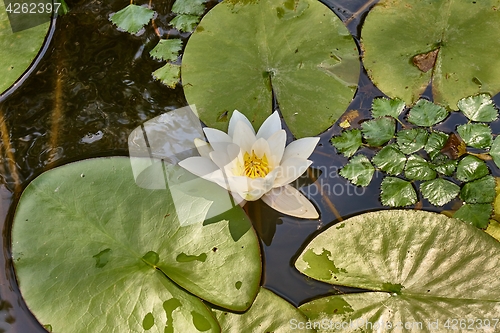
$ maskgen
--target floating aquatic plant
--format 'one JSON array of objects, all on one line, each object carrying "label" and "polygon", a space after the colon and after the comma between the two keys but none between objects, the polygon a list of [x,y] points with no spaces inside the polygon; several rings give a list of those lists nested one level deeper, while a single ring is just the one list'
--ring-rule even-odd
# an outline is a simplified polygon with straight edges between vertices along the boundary
[{"label": "floating aquatic plant", "polygon": [[[466,124],[457,127],[458,135],[454,133],[449,134],[434,129],[433,126],[443,121],[449,113],[445,108],[423,99],[419,100],[407,113],[407,121],[412,125],[403,125],[400,130],[396,130],[400,115],[404,109],[404,102],[397,99],[377,98],[372,101],[372,119],[361,123],[361,130],[357,129],[344,130],[341,134],[330,139],[338,152],[351,159],[347,165],[340,170],[340,175],[348,179],[355,185],[366,186],[370,183],[376,169],[388,175],[381,183],[381,203],[393,207],[401,207],[413,205],[419,200],[415,188],[418,183],[422,197],[435,206],[443,206],[458,196],[465,204],[455,213],[455,217],[468,221],[481,228],[487,227],[492,210],[491,204],[495,197],[495,182],[486,164],[482,159],[493,159],[500,168],[500,140],[497,136],[494,140],[488,123],[497,119],[498,112],[489,95],[481,94],[461,99],[458,103],[460,110],[470,121]],[[355,155],[361,146],[367,146],[379,150],[371,160],[362,154]],[[484,153],[472,153],[466,147],[482,148]]]}]

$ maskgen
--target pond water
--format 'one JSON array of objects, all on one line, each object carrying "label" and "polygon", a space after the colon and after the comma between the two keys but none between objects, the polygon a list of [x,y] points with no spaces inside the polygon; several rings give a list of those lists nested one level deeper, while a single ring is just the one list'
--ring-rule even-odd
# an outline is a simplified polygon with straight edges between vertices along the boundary
[{"label": "pond water", "polygon": [[[70,13],[57,19],[54,35],[41,61],[21,87],[0,102],[0,119],[3,144],[0,168],[0,217],[3,233],[1,240],[4,255],[0,257],[0,332],[36,333],[45,331],[28,310],[18,290],[9,254],[11,220],[14,206],[22,189],[39,174],[52,167],[91,157],[128,154],[128,137],[131,131],[144,122],[168,111],[187,105],[181,88],[169,89],[152,79],[151,73],[162,65],[148,55],[159,39],[150,25],[142,35],[136,36],[120,32],[108,20],[109,15],[125,7],[129,0],[68,1]],[[366,188],[355,187],[336,173],[348,160],[335,152],[328,140],[340,132],[341,128],[337,124],[321,135],[320,144],[311,157],[313,161],[315,184],[304,188],[322,212],[321,221],[308,221],[287,217],[258,202],[248,204],[246,208],[262,241],[264,256],[264,270],[263,285],[296,305],[319,295],[349,292],[356,290],[342,287],[333,287],[306,278],[292,266],[296,256],[312,237],[338,221],[360,213],[384,208],[379,201],[379,187],[383,176],[376,172],[371,185]],[[347,23],[351,33],[359,40],[360,23],[375,0],[329,0],[323,2]],[[348,110],[358,110],[359,116],[352,118],[351,123],[355,124],[366,118],[373,98],[383,95],[362,72],[356,95]],[[160,34],[174,36],[178,32],[167,29],[171,16],[168,11],[174,1],[152,1],[160,14],[156,21]],[[448,132],[454,131],[457,124],[466,122],[465,118],[455,112],[439,127]],[[441,211],[424,200],[421,209]],[[500,131],[500,124],[498,120],[491,125],[495,134]],[[444,209],[452,209],[458,199],[448,204]],[[495,176],[500,176],[497,168],[490,164]],[[373,156],[373,151],[365,150],[367,156]],[[208,7],[215,5],[217,1],[210,1]],[[180,36],[186,40],[188,33]]]}]

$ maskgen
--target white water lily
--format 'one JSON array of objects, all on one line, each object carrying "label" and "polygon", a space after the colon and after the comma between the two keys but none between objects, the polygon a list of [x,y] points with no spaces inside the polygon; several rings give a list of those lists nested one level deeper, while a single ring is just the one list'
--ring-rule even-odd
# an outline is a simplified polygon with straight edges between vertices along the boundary
[{"label": "white water lily", "polygon": [[279,115],[276,111],[264,121],[256,134],[249,120],[241,113],[235,110],[229,122],[228,133],[212,128],[203,128],[207,141],[196,139],[195,144],[201,156],[191,157],[179,162],[179,165],[194,174],[207,180],[214,182],[231,192],[236,201],[242,204],[244,200],[253,201],[261,198],[268,205],[278,211],[296,217],[314,219],[319,217],[315,208],[305,196],[289,184],[302,175],[312,163],[308,158],[312,153],[320,138],[312,137],[299,139],[286,146],[286,132],[282,129]]}]

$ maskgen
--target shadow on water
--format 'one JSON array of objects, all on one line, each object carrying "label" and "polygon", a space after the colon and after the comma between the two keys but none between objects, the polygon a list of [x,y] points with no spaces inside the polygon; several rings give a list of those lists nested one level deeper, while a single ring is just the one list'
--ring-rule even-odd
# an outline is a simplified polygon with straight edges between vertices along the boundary
[{"label": "shadow on water", "polygon": [[[166,112],[187,105],[181,88],[168,89],[152,79],[151,73],[163,65],[149,56],[149,51],[157,44],[158,36],[150,25],[140,37],[120,32],[108,20],[109,15],[129,5],[129,0],[102,1],[67,0],[71,13],[58,19],[53,38],[44,57],[21,87],[8,96],[0,105],[2,129],[2,159],[0,163],[0,218],[4,255],[0,257],[0,332],[36,333],[45,331],[28,310],[18,290],[10,260],[10,222],[5,220],[7,209],[19,195],[19,190],[43,171],[58,165],[91,157],[128,154],[127,139],[132,130],[146,121]],[[321,211],[321,221],[302,220],[285,216],[271,209],[259,201],[248,204],[247,210],[261,239],[265,260],[264,286],[270,289],[296,305],[320,295],[356,292],[356,289],[328,285],[311,280],[298,272],[292,264],[305,245],[317,234],[341,220],[363,212],[384,209],[379,200],[379,187],[384,175],[376,172],[371,185],[366,188],[355,187],[337,173],[348,160],[337,153],[328,140],[333,136],[340,133],[341,129],[337,124],[322,134],[319,145],[311,157],[314,167],[320,171],[302,189]],[[347,25],[359,46],[360,26],[369,9],[375,4],[376,0],[323,0]],[[359,127],[361,122],[369,117],[369,111],[373,98],[384,95],[370,82],[364,69],[360,77],[358,90],[344,117],[349,117],[353,127]],[[181,37],[186,39],[187,35],[175,36],[175,30],[168,30],[169,12],[173,1],[164,1],[155,8],[161,13],[156,20],[159,33],[163,36]],[[451,133],[463,119],[455,112],[439,127]],[[425,200],[418,206],[424,209],[438,211]],[[496,134],[500,129],[500,122],[496,121],[492,127]],[[365,154],[373,156],[374,152],[366,149]],[[211,0],[209,7],[217,3]]]}]

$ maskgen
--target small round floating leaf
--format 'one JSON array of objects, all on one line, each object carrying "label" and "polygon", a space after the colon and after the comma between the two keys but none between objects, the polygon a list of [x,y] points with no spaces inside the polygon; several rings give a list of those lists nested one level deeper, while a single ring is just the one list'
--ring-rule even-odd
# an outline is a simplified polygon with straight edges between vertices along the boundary
[{"label": "small round floating leaf", "polygon": [[460,192],[460,198],[467,203],[472,203],[470,204],[479,203],[491,203],[494,201],[496,193],[495,190],[496,183],[494,177],[490,175],[484,177],[474,181],[465,184]]},{"label": "small round floating leaf", "polygon": [[155,47],[150,51],[150,55],[154,58],[160,60],[170,61],[174,61],[178,58],[179,52],[182,48],[182,40],[176,38],[174,39],[161,39]]},{"label": "small round floating leaf", "polygon": [[371,181],[373,174],[375,170],[371,163],[366,156],[362,155],[356,155],[350,160],[348,164],[341,169],[339,174],[343,177],[348,179],[354,184],[360,186],[367,186]]},{"label": "small round floating leaf", "polygon": [[438,178],[433,180],[427,181],[420,185],[420,190],[423,197],[429,201],[432,205],[437,206],[442,206],[449,202],[457,196],[460,191],[460,187],[457,185],[447,180],[440,178]]},{"label": "small round floating leaf", "polygon": [[467,182],[481,178],[489,174],[490,172],[485,162],[476,157],[471,155],[468,155],[459,161],[457,168],[456,177],[461,181]]},{"label": "small round floating leaf", "polygon": [[395,118],[398,118],[401,113],[405,108],[405,102],[399,99],[377,98],[372,101],[372,116],[375,118],[379,117],[388,116]]},{"label": "small round floating leaf", "polygon": [[[303,323],[307,322],[305,315],[292,305],[272,292],[264,288],[261,288],[251,308],[243,313],[234,313],[217,309],[213,309],[216,317],[221,327],[221,332],[227,333],[260,332],[287,333],[291,330],[291,322],[295,321]],[[307,333],[317,332],[312,329],[302,328],[296,327],[292,332]]]},{"label": "small round floating leaf", "polygon": [[358,129],[354,129],[352,130],[343,131],[341,135],[332,138],[331,141],[332,145],[336,148],[338,152],[349,158],[358,150],[362,143],[361,131]]},{"label": "small round floating leaf", "polygon": [[478,228],[485,229],[488,225],[493,209],[491,204],[468,204],[466,203],[456,211],[453,217],[476,226]]},{"label": "small round floating leaf", "polygon": [[396,126],[395,120],[392,118],[384,117],[366,121],[362,123],[362,130],[363,136],[368,144],[372,146],[381,146],[386,143],[394,137]]},{"label": "small round floating leaf", "polygon": [[497,167],[500,168],[500,136],[497,136],[493,142],[490,149],[489,153]]},{"label": "small round floating leaf", "polygon": [[[431,82],[434,101],[448,109],[456,109],[457,102],[463,97],[481,93],[487,93],[493,96],[500,91],[500,59],[497,55],[497,51],[500,47],[500,27],[497,23],[500,17],[500,0],[466,1],[438,0],[434,1],[409,0],[403,1],[381,0],[369,11],[361,31],[361,38],[363,51],[363,63],[374,84],[388,96],[402,98],[408,106],[417,101],[427,86]],[[427,65],[421,66],[427,61]]]},{"label": "small round floating leaf", "polygon": [[483,148],[481,149],[489,148],[491,145],[493,140],[491,130],[491,128],[485,124],[471,123],[469,124],[465,124],[458,126],[457,130],[461,138],[463,139],[467,146],[470,146],[476,148]]},{"label": "small round floating leaf", "polygon": [[430,127],[444,120],[448,115],[448,111],[444,108],[429,101],[428,100],[420,99],[411,109],[408,116],[408,122],[418,126],[426,127]]},{"label": "small round floating leaf", "polygon": [[[16,32],[12,32],[11,25],[4,4],[4,0],[0,4],[0,95],[16,82],[30,66],[42,47],[50,25],[48,22],[28,29]],[[12,1],[7,3],[15,4]]]},{"label": "small round floating leaf", "polygon": [[425,129],[419,128],[410,129],[402,130],[397,133],[397,143],[400,150],[405,154],[411,154],[421,149],[426,145],[429,134]]},{"label": "small round floating leaf", "polygon": [[451,176],[457,167],[457,160],[453,160],[443,154],[439,153],[432,159],[431,167],[437,172],[447,176]]},{"label": "small round floating leaf", "polygon": [[[429,316],[443,325],[451,314],[460,318],[468,318],[473,307],[474,314],[483,318],[500,312],[500,260],[499,255],[500,243],[482,231],[470,225],[443,215],[424,211],[404,210],[385,210],[358,215],[343,221],[343,229],[332,227],[319,234],[308,244],[295,263],[295,267],[304,274],[314,279],[331,284],[367,289],[375,292],[366,292],[323,297],[301,305],[299,309],[313,322],[352,322],[339,332],[433,332],[427,326]],[[415,326],[410,329],[389,330],[384,328],[384,323],[399,323],[409,323],[422,322],[422,328]],[[323,333],[335,331],[326,327],[317,331]],[[373,330],[366,327],[366,322],[373,323]],[[484,333],[493,331],[491,327],[479,331]],[[337,267],[336,271],[325,269],[325,267]],[[375,330],[375,323],[379,323],[381,330]],[[447,329],[440,329],[435,332],[447,332]]]},{"label": "small round floating leaf", "polygon": [[128,6],[117,12],[110,17],[110,21],[114,24],[120,29],[129,33],[134,34],[138,33],[153,17],[155,15],[155,11],[144,7],[132,4],[129,4]]},{"label": "small round floating leaf", "polygon": [[403,170],[406,163],[406,156],[402,152],[397,149],[395,145],[388,145],[383,148],[373,157],[372,161],[376,167],[390,175],[396,175],[400,174]]},{"label": "small round floating leaf", "polygon": [[408,157],[408,159],[405,168],[405,177],[411,180],[431,180],[436,178],[436,172],[427,161],[423,158],[417,155],[412,155]]},{"label": "small round floating leaf", "polygon": [[312,136],[324,131],[334,123],[346,110],[356,90],[360,71],[359,56],[355,42],[347,29],[338,17],[323,4],[315,0],[262,0],[258,1],[222,1],[206,14],[187,43],[182,62],[182,80],[187,101],[196,106],[202,121],[210,127],[226,130],[228,123],[216,121],[220,114],[227,111],[231,112],[236,109],[245,114],[257,129],[272,112],[272,98],[274,93],[287,126],[296,137]]},{"label": "small round floating leaf", "polygon": [[394,177],[387,177],[382,181],[381,188],[381,200],[382,204],[386,206],[397,207],[402,207],[412,205],[417,202],[417,196],[415,190],[413,186],[410,182]]},{"label": "small round floating leaf", "polygon": [[441,132],[437,131],[433,131],[429,136],[426,144],[424,148],[424,149],[432,159],[436,157],[444,146],[448,139],[448,134]]},{"label": "small round floating leaf", "polygon": [[458,101],[458,106],[461,112],[469,119],[473,121],[482,122],[492,122],[498,118],[498,111],[493,104],[493,102],[490,95],[486,94],[479,94],[479,95],[467,97],[462,99]]},{"label": "small round floating leaf", "polygon": [[[21,292],[29,308],[41,323],[50,324],[55,332],[143,332],[147,326],[150,332],[164,332],[166,324],[172,331],[197,332],[197,327],[203,327],[206,332],[219,332],[219,326],[210,311],[197,295],[215,304],[241,312],[249,307],[259,288],[261,269],[260,253],[258,240],[244,212],[237,206],[210,222],[202,220],[207,213],[206,201],[173,201],[169,190],[150,190],[139,187],[135,182],[130,158],[115,157],[80,161],[47,171],[31,182],[22,194],[15,213],[12,234],[12,255]],[[203,181],[201,187],[216,198],[228,193],[216,184]],[[195,177],[172,166],[165,166],[167,173],[173,167],[187,182]],[[181,262],[176,259],[182,255],[201,259]],[[181,226],[178,216],[180,211],[187,222]],[[240,229],[239,238],[232,238],[234,229]],[[235,288],[236,281],[243,282],[239,289]]]}]

